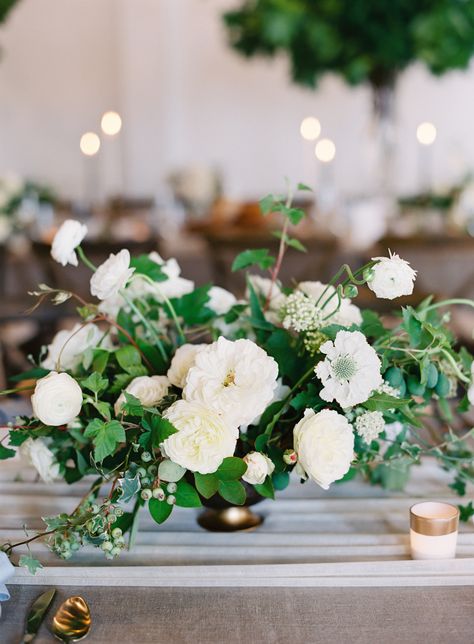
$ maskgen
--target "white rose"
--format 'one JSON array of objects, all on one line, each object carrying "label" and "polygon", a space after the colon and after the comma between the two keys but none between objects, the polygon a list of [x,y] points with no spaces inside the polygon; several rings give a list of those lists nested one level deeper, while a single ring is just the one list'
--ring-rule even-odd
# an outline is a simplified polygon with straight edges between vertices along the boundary
[{"label": "white rose", "polygon": [[163,442],[161,448],[165,455],[175,463],[191,471],[203,474],[216,472],[225,457],[233,456],[238,436],[238,429],[230,427],[225,420],[212,410],[199,403],[179,400],[166,410],[164,417],[168,419],[178,431]]},{"label": "white rose", "polygon": [[34,466],[42,480],[49,484],[59,477],[59,466],[54,455],[41,438],[35,439],[29,438],[20,446],[20,453],[27,461],[30,465]]},{"label": "white rose", "polygon": [[253,342],[246,339],[231,341],[221,336],[218,340],[196,354],[195,365],[189,370],[182,396],[186,400],[200,402],[225,417],[232,426],[249,425],[253,419],[264,411],[273,398],[275,389],[277,388],[278,366],[275,360]]},{"label": "white rose", "polygon": [[67,373],[58,373],[53,371],[37,382],[34,393],[31,397],[31,401],[34,415],[43,423],[50,426],[58,426],[66,424],[75,419],[81,411],[82,403],[82,391],[78,383]]},{"label": "white rose", "polygon": [[[129,384],[124,391],[136,397],[144,407],[154,407],[167,395],[170,384],[170,382],[166,376],[141,376],[133,379]],[[119,415],[122,405],[127,401],[123,392],[116,401],[114,406],[115,414]]]},{"label": "white rose", "polygon": [[259,452],[249,452],[243,459],[247,465],[247,469],[242,478],[245,482],[252,484],[261,484],[265,481],[266,477],[272,474],[275,468],[274,463],[265,455]]},{"label": "white rose", "polygon": [[213,286],[209,291],[210,298],[206,305],[206,306],[219,315],[225,315],[237,302],[237,298],[232,293],[227,290],[217,286]]},{"label": "white rose", "polygon": [[294,448],[298,455],[298,464],[308,476],[324,489],[328,489],[331,483],[342,478],[348,471],[354,456],[354,437],[351,426],[345,417],[333,410],[324,410],[317,413],[310,409],[306,409],[304,416],[294,428]]},{"label": "white rose", "polygon": [[186,378],[190,368],[194,365],[197,353],[209,345],[203,344],[184,344],[176,350],[171,362],[170,367],[167,373],[168,378],[172,385],[180,388],[184,388],[186,382]]},{"label": "white rose", "polygon": [[[41,363],[44,368],[54,370],[58,368],[57,365],[59,359],[60,364],[60,368],[68,371],[73,369],[80,364],[86,350],[97,347],[104,334],[96,325],[91,323],[83,326],[78,323],[70,330],[60,330],[54,337],[50,345],[47,346],[48,352],[46,357]],[[107,347],[111,345],[106,341],[101,344],[102,347]]]},{"label": "white rose", "polygon": [[130,268],[130,252],[126,249],[122,249],[118,254],[110,254],[109,258],[101,265],[98,268],[91,278],[90,283],[91,294],[101,300],[105,300],[117,294],[126,284],[134,272],[134,268]]},{"label": "white rose", "polygon": [[409,263],[401,258],[396,254],[390,254],[390,257],[382,257],[372,258],[376,263],[372,269],[374,274],[372,280],[368,282],[368,286],[379,298],[392,299],[402,296],[412,294],[416,275],[416,271],[412,269]]},{"label": "white rose", "polygon": [[51,251],[52,258],[63,266],[70,264],[74,266],[78,266],[78,259],[75,250],[81,243],[87,233],[87,227],[76,220],[67,219],[59,228],[53,240]]}]

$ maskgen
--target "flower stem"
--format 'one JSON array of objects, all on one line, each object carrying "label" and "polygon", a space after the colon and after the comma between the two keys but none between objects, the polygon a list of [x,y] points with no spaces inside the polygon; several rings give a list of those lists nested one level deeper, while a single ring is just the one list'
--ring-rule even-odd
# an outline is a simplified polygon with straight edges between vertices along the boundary
[{"label": "flower stem", "polygon": [[79,245],[76,250],[80,258],[85,265],[94,272],[98,269],[97,268],[87,257],[84,252],[84,251],[80,245]]},{"label": "flower stem", "polygon": [[120,293],[124,300],[141,321],[144,326],[148,331],[156,343],[161,354],[164,360],[167,361],[168,358],[166,352],[159,336],[156,331],[147,319],[143,315],[139,309],[134,303],[127,295],[124,289],[120,291]]}]

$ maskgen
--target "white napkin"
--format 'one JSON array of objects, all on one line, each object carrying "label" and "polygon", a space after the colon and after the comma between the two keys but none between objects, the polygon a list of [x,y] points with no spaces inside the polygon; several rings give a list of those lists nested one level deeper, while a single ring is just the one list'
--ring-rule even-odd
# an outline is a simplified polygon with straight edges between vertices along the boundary
[{"label": "white napkin", "polygon": [[8,600],[10,597],[9,593],[5,585],[4,585],[6,581],[12,577],[14,573],[14,568],[7,556],[4,552],[0,552],[0,602]]}]

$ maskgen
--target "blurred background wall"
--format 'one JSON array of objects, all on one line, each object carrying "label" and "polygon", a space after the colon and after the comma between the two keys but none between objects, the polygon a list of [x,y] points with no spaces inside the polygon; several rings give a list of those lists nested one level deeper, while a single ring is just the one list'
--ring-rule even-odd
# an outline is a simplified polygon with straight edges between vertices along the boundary
[{"label": "blurred background wall", "polygon": [[[191,162],[215,166],[223,170],[227,195],[234,198],[258,196],[281,185],[283,175],[313,183],[320,171],[311,146],[302,141],[298,128],[303,117],[312,114],[320,119],[324,134],[335,141],[337,153],[332,169],[338,188],[347,194],[366,192],[372,188],[370,137],[371,111],[369,91],[364,88],[349,88],[333,76],[324,79],[315,93],[291,85],[285,61],[243,60],[228,47],[220,13],[237,3],[229,0],[21,0],[0,32],[2,59],[0,66],[0,171],[9,170],[54,184],[60,193],[80,199],[84,191],[84,161],[78,146],[82,132],[96,128],[102,112],[113,108],[122,114],[124,125],[120,140],[106,142],[99,160],[100,188],[106,197],[123,184],[128,195],[156,194],[170,170]],[[426,153],[416,141],[416,126],[423,121],[431,121],[437,126],[437,140],[430,150],[433,184],[456,182],[474,163],[474,137],[470,136],[474,98],[474,68],[436,78],[416,64],[402,75],[397,94],[397,185],[400,192],[412,192],[420,188],[422,155]],[[119,156],[110,147],[123,146]]]}]

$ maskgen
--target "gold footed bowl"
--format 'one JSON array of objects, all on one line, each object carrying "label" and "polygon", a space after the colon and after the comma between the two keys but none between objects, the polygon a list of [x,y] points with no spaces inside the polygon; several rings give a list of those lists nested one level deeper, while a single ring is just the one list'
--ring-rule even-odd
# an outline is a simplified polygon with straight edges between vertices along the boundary
[{"label": "gold footed bowl", "polygon": [[263,523],[264,517],[253,512],[249,507],[258,503],[263,500],[253,487],[244,483],[247,490],[247,498],[244,506],[236,506],[229,503],[217,495],[214,496],[209,499],[201,498],[203,505],[206,509],[200,514],[197,520],[199,525],[206,530],[214,532],[225,532],[248,531],[254,530]]}]

